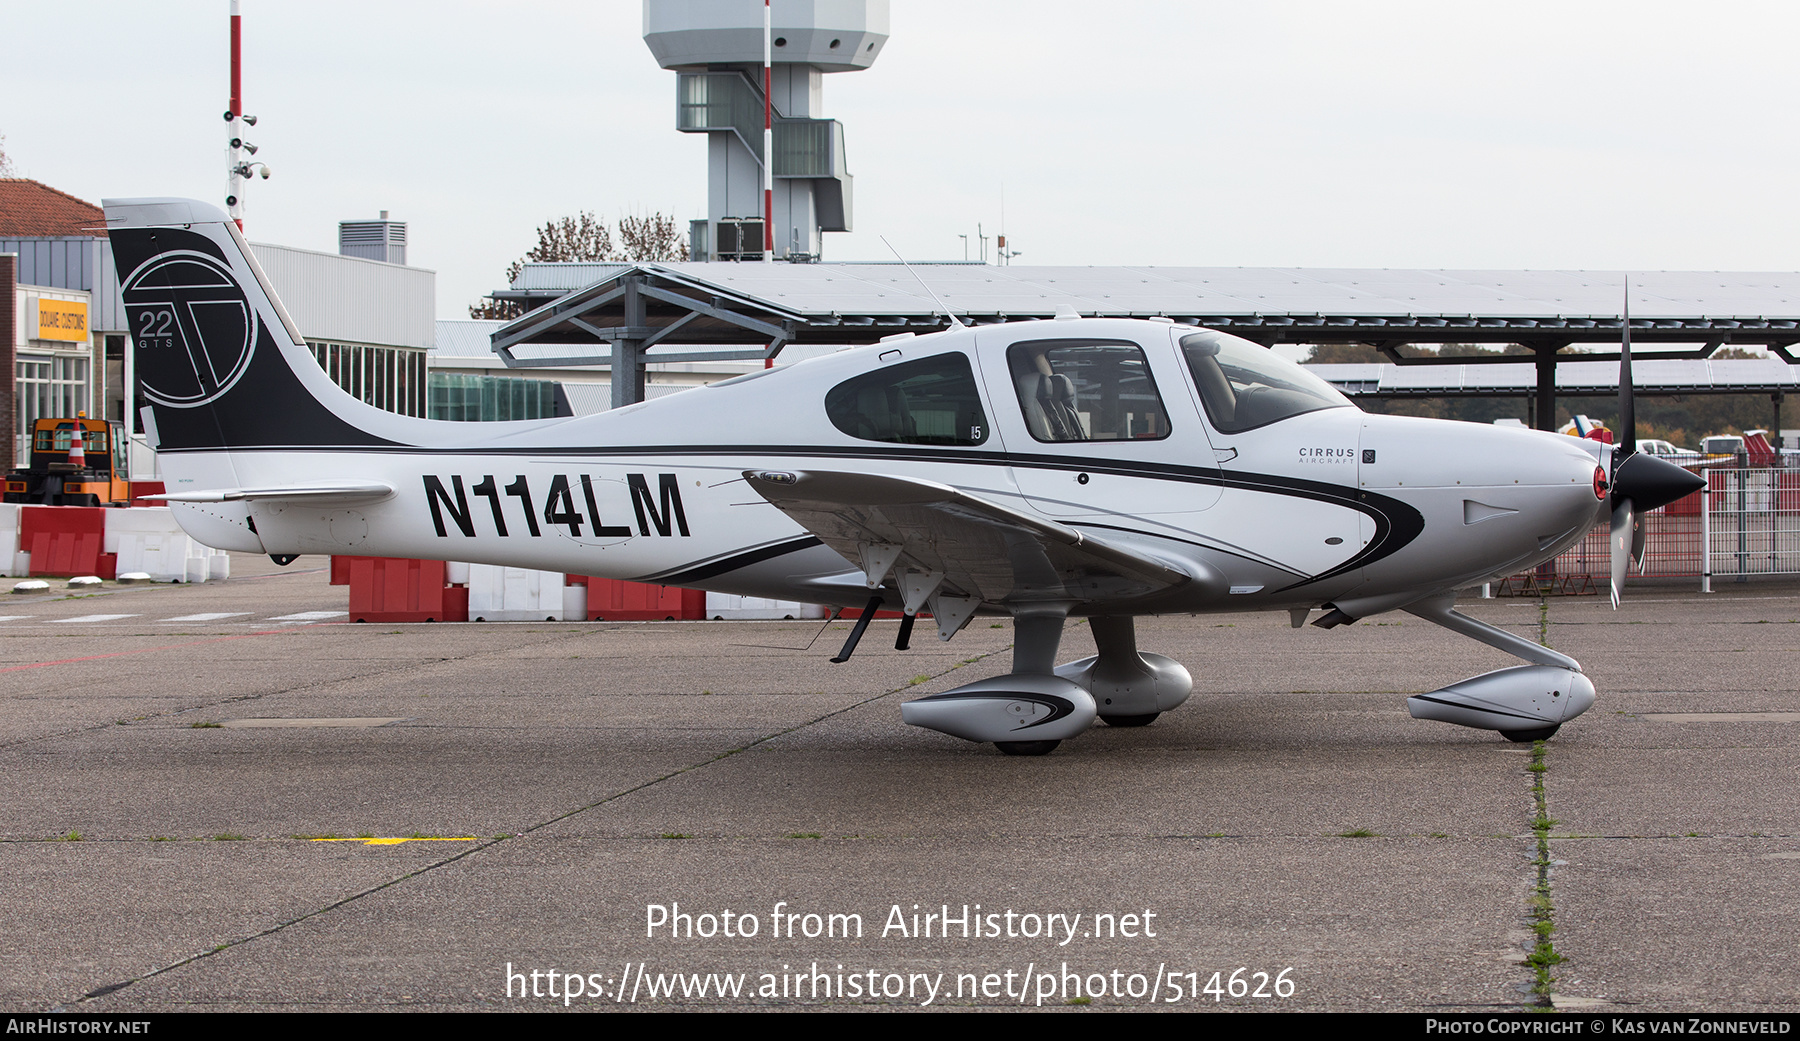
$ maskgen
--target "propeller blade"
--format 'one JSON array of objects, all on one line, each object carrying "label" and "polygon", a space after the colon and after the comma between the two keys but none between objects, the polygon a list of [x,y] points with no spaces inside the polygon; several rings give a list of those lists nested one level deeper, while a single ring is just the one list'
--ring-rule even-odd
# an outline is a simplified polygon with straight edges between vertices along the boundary
[{"label": "propeller blade", "polygon": [[1629,281],[1628,276],[1625,285],[1625,295],[1623,311],[1619,390],[1619,405],[1620,449],[1619,462],[1637,452],[1637,433],[1635,423],[1634,399],[1630,342]]},{"label": "propeller blade", "polygon": [[1612,513],[1610,535],[1611,559],[1611,594],[1612,606],[1616,610],[1619,606],[1633,541],[1632,532],[1636,518],[1635,506],[1630,498],[1617,501]]},{"label": "propeller blade", "polygon": [[1624,578],[1629,564],[1635,561],[1641,568],[1645,550],[1645,529],[1643,515],[1700,489],[1706,483],[1699,475],[1656,456],[1638,453],[1626,457],[1615,465],[1610,501],[1613,508],[1610,531],[1611,557],[1611,594],[1615,609],[1619,606]]}]

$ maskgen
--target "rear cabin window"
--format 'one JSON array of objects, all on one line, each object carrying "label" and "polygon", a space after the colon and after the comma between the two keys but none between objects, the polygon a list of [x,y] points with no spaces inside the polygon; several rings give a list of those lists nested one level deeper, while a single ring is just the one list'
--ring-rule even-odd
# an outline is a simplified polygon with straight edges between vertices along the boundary
[{"label": "rear cabin window", "polygon": [[1029,432],[1039,442],[1080,442],[1133,439],[1161,439],[1169,435],[1169,422],[1141,348],[1132,342],[1058,341],[1019,342],[1008,349],[1009,368]]},{"label": "rear cabin window", "polygon": [[949,353],[915,361],[897,362],[839,384],[826,394],[827,415],[838,430],[859,439],[892,443],[958,446],[981,445],[988,439],[989,428],[970,363],[963,353]]}]

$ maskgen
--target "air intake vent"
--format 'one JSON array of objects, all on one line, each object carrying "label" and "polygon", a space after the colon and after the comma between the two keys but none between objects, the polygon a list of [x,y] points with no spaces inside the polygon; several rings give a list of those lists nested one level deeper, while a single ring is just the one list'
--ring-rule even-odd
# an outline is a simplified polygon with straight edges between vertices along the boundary
[{"label": "air intake vent", "polygon": [[375,221],[348,221],[339,223],[339,238],[340,254],[397,264],[406,264],[406,223],[383,219]]}]

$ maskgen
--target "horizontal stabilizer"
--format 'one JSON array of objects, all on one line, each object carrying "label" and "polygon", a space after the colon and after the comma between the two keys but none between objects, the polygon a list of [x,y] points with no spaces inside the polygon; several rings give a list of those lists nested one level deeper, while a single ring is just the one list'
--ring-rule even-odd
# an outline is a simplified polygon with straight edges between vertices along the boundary
[{"label": "horizontal stabilizer", "polygon": [[381,482],[366,481],[328,484],[321,483],[249,488],[199,490],[143,496],[149,500],[157,500],[173,503],[210,503],[244,501],[284,501],[323,505],[352,505],[373,503],[389,499],[394,493],[392,486]]}]

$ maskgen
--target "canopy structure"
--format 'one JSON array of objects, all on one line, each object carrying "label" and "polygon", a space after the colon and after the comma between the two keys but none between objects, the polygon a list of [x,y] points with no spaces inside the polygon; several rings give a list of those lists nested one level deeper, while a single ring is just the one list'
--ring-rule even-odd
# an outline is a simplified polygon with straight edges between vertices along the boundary
[{"label": "canopy structure", "polygon": [[[1370,269],[1145,267],[1038,267],[943,264],[644,263],[640,264],[528,264],[512,287],[493,294],[534,308],[492,334],[492,347],[511,366],[606,364],[629,377],[612,380],[615,406],[643,400],[643,365],[649,362],[773,358],[789,343],[860,345],[897,332],[930,332],[947,327],[946,309],[973,325],[1039,319],[1073,311],[1085,316],[1162,317],[1224,331],[1261,343],[1364,343],[1378,348],[1398,366],[1520,364],[1517,356],[1443,359],[1407,352],[1408,346],[1450,343],[1521,344],[1531,350],[1539,424],[1552,421],[1559,364],[1616,361],[1617,351],[1558,355],[1565,347],[1619,343],[1627,274],[1630,280],[1631,339],[1635,345],[1683,345],[1654,357],[1703,359],[1724,345],[1762,347],[1795,364],[1790,348],[1800,341],[1800,273],[1374,270]],[[568,346],[559,358],[540,347],[523,358],[512,349],[525,344]]]},{"label": "canopy structure", "polygon": [[[1516,397],[1532,395],[1536,388],[1535,364],[1515,356],[1512,364],[1461,364],[1465,359],[1449,359],[1431,366],[1399,366],[1391,364],[1308,364],[1308,369],[1348,395],[1381,398],[1422,397]],[[1634,390],[1640,396],[1740,394],[1758,393],[1777,394],[1800,391],[1800,371],[1775,358],[1743,359],[1670,359],[1635,357],[1633,367]],[[1584,354],[1577,360],[1558,359],[1555,392],[1560,395],[1595,396],[1617,394],[1619,371],[1617,361],[1592,361]]]}]

